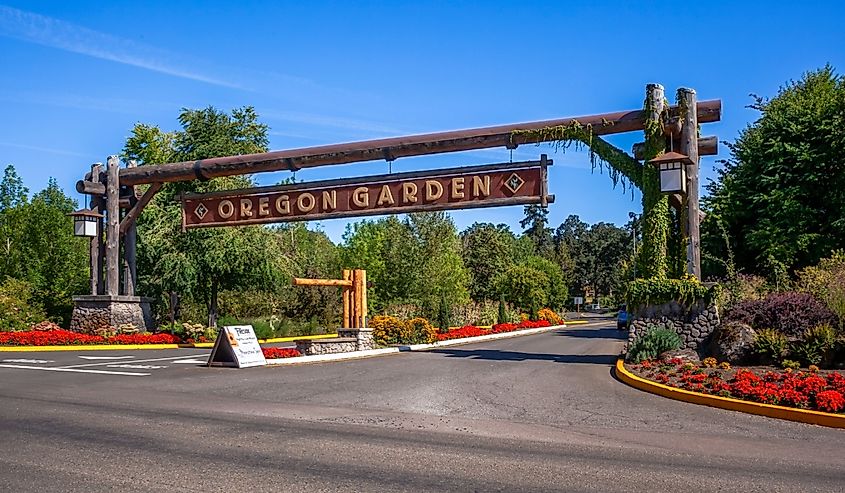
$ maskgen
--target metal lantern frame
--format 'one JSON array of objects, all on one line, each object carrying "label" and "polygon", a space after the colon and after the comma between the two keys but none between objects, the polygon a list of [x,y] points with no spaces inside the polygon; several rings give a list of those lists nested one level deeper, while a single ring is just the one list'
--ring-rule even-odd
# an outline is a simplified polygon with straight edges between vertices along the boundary
[{"label": "metal lantern frame", "polygon": [[670,151],[650,160],[649,163],[657,167],[660,174],[660,180],[661,192],[667,194],[673,194],[678,193],[685,194],[687,191],[686,187],[687,183],[686,166],[693,164],[689,156],[672,151]]},{"label": "metal lantern frame", "polygon": [[99,224],[104,215],[90,209],[83,209],[67,214],[73,218],[74,224],[74,236],[83,237],[97,237]]}]

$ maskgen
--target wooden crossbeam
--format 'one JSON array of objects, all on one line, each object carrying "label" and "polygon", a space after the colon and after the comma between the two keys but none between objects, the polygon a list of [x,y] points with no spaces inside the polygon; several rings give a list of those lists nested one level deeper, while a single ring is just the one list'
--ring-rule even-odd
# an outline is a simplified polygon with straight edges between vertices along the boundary
[{"label": "wooden crossbeam", "polygon": [[[385,157],[396,158],[499,147],[511,148],[523,144],[540,142],[554,137],[526,134],[513,135],[516,130],[538,130],[550,127],[578,124],[590,127],[594,135],[603,135],[642,130],[645,119],[642,109],[610,113],[512,124],[452,131],[295,149],[247,155],[223,157],[126,169],[120,170],[120,183],[127,186],[157,182],[170,182],[202,180],[218,177],[284,170],[294,171],[298,169],[385,159]],[[701,101],[696,106],[699,123],[719,121],[721,114],[721,100]],[[678,106],[669,109],[670,116],[678,116],[680,112]],[[77,186],[83,190],[95,188],[84,183]]]},{"label": "wooden crossbeam", "polygon": [[353,287],[353,282],[350,280],[324,279],[293,278],[293,284],[299,286],[323,286],[346,287]]}]

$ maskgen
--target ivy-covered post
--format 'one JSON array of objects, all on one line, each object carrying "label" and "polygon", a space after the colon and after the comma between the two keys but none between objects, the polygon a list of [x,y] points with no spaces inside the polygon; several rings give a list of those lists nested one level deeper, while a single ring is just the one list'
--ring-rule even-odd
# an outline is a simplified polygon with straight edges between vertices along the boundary
[{"label": "ivy-covered post", "polygon": [[[642,222],[642,244],[639,261],[641,275],[645,278],[666,278],[667,266],[667,240],[669,225],[669,211],[668,198],[661,193],[659,173],[657,167],[646,165],[643,169],[642,192],[643,211]],[[646,163],[665,152],[666,144],[663,132],[666,107],[663,85],[658,84],[647,84],[644,108],[645,118],[644,130],[645,136],[643,158]]]}]

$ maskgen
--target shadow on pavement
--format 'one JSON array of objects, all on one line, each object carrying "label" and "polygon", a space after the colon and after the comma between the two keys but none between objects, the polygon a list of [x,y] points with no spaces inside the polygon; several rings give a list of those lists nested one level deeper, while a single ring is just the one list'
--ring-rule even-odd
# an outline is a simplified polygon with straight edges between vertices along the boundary
[{"label": "shadow on pavement", "polygon": [[609,328],[593,329],[565,329],[561,331],[556,331],[554,335],[570,337],[594,339],[601,338],[606,339],[627,340],[628,336],[628,332],[624,330],[619,330],[614,327]]},{"label": "shadow on pavement", "polygon": [[586,355],[576,354],[558,354],[532,353],[509,351],[479,349],[475,350],[448,349],[433,350],[431,353],[443,354],[448,357],[452,357],[487,360],[498,361],[527,361],[532,360],[543,361],[547,361],[559,363],[569,363],[614,365],[618,356],[617,354]]}]

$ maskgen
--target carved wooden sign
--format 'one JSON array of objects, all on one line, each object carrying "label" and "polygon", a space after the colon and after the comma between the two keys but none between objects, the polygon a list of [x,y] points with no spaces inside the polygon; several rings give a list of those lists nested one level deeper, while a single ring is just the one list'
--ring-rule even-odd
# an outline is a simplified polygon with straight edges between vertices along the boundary
[{"label": "carved wooden sign", "polygon": [[287,222],[423,211],[488,207],[508,205],[545,204],[555,199],[548,195],[546,166],[553,164],[543,156],[542,160],[395,174],[215,192],[206,194],[186,194],[182,196],[183,229]]}]

